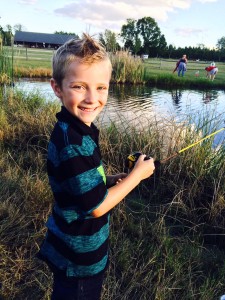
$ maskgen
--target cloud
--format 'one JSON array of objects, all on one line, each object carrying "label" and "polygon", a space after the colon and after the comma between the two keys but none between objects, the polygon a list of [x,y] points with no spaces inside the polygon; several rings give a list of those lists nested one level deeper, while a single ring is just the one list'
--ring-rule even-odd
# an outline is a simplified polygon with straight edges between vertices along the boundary
[{"label": "cloud", "polygon": [[204,4],[205,3],[217,2],[219,0],[197,0],[200,2]]},{"label": "cloud", "polygon": [[19,0],[18,3],[20,4],[24,4],[27,5],[25,4],[32,5],[36,4],[37,0]]},{"label": "cloud", "polygon": [[180,29],[175,29],[175,33],[180,36],[184,37],[188,37],[195,36],[199,34],[205,33],[207,30],[202,29],[190,28],[178,28]]},{"label": "cloud", "polygon": [[64,16],[78,20],[90,25],[101,29],[110,28],[114,30],[119,30],[123,24],[125,24],[127,19],[131,18],[134,19],[139,19],[146,16],[150,16],[157,21],[166,21],[168,18],[168,13],[176,13],[180,9],[185,9],[190,8],[191,0],[142,0],[138,1],[134,0],[117,0],[114,2],[110,0],[85,0],[81,1],[77,0],[63,6],[54,10],[55,13],[59,15]]}]

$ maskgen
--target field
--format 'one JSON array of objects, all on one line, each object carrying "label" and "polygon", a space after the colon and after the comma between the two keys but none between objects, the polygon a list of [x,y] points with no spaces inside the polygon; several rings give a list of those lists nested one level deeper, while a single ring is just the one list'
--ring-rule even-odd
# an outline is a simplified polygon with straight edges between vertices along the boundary
[{"label": "field", "polygon": [[[157,59],[148,59],[145,63],[148,68],[147,67],[149,73],[151,74],[155,73],[156,75],[159,74],[174,74],[174,76],[178,75],[177,74],[176,72],[174,73],[173,72],[174,69],[177,61],[173,60]],[[187,66],[187,71],[185,74],[185,78],[198,80],[199,79],[205,79],[206,75],[205,66],[206,68],[209,64],[210,66],[211,61],[195,61],[189,60]],[[217,75],[216,76],[216,80],[218,81],[225,80],[225,63],[223,62],[216,62],[216,66],[218,67],[219,71]]]},{"label": "field", "polygon": [[[28,48],[18,47],[14,47],[13,50],[14,62],[14,66],[18,68],[22,67],[24,68],[28,67],[29,68],[36,68],[40,67],[45,68],[51,68],[51,59],[54,52],[53,50],[43,49]],[[8,54],[11,55],[12,51],[12,49],[8,49]]]},{"label": "field", "polygon": [[[225,88],[225,62],[215,62],[219,70],[213,83],[206,79],[205,69],[212,61],[197,61],[189,60],[187,66],[187,71],[184,78],[177,78],[177,72],[173,73],[177,60],[156,58],[144,60],[144,66],[146,67],[145,78],[145,82],[155,84],[155,83],[165,85],[172,85],[201,86],[205,87],[207,85],[210,87],[221,88]],[[17,47],[13,47],[13,60],[16,76],[29,77],[47,77],[51,76],[51,61],[54,50],[50,49],[41,49]],[[12,48],[7,48],[8,54],[10,56],[12,52]],[[41,68],[43,72],[39,72]]]},{"label": "field", "polygon": [[[188,151],[184,152],[158,167],[152,177],[144,181],[112,211],[111,219],[110,252],[110,264],[103,287],[102,300],[215,300],[225,293],[225,185],[224,181],[225,167],[224,159],[225,153],[224,143],[215,150],[212,146],[212,139],[209,138]],[[27,94],[17,90],[8,85],[0,88],[0,300],[49,300],[51,295],[52,275],[46,265],[39,261],[36,256],[46,232],[45,224],[52,209],[53,201],[46,172],[46,159],[48,142],[55,120],[55,114],[60,108],[58,103],[51,102],[47,103],[37,92]],[[199,122],[194,129],[186,124],[178,124],[168,117],[159,121],[152,119],[140,125],[139,129],[127,120],[121,120],[100,128],[100,143],[106,174],[112,174],[123,172],[127,155],[136,150],[147,153],[158,159],[170,156],[180,149],[195,142],[206,133],[215,131],[221,120],[202,115],[198,117]],[[145,61],[149,78],[156,76],[162,80],[169,81],[174,78],[179,82],[185,83],[198,81],[207,82],[204,76],[204,62],[190,62],[185,78],[178,78],[172,71],[176,61],[153,59]],[[50,71],[51,50],[25,49],[18,48],[14,54],[14,63],[29,74],[38,75],[37,69],[45,69]],[[223,80],[224,64],[219,65],[220,72],[214,82]],[[199,71],[199,77],[195,77],[195,70]],[[194,115],[186,117],[192,119]]]}]

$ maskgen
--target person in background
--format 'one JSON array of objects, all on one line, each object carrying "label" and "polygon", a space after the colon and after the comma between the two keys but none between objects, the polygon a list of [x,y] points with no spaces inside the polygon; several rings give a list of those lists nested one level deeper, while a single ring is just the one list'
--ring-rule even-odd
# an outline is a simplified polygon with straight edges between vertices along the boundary
[{"label": "person in background", "polygon": [[100,300],[104,275],[108,265],[108,248],[110,211],[132,191],[140,182],[153,174],[155,168],[153,159],[145,160],[146,155],[141,155],[132,170],[129,174],[123,173],[109,176],[105,176],[99,144],[99,131],[93,122],[106,105],[112,69],[111,63],[105,48],[97,41],[87,34],[83,34],[83,38],[69,40],[55,52],[52,63],[53,71],[51,82],[52,89],[62,104],[61,111],[56,114],[57,121],[55,125],[49,141],[47,161],[47,170],[50,184],[54,198],[52,213],[47,222],[47,234],[38,254],[39,258],[46,262],[53,273],[53,283],[52,300]]},{"label": "person in background", "polygon": [[178,74],[178,76],[182,76],[183,77],[187,69],[187,59],[186,55],[183,55],[182,57],[178,62],[177,70]]},{"label": "person in background", "polygon": [[206,72],[206,77],[213,81],[214,80],[216,75],[218,72],[218,68],[217,68],[215,63],[213,61],[209,66],[205,68]]}]

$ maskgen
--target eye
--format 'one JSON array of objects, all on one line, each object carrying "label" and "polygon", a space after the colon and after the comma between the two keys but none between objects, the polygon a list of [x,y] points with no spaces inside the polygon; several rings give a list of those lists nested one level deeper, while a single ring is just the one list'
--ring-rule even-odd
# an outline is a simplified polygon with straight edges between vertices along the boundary
[{"label": "eye", "polygon": [[105,86],[99,86],[98,89],[100,91],[107,90],[107,87]]},{"label": "eye", "polygon": [[81,90],[86,88],[82,85],[80,84],[79,84],[75,84],[71,87],[76,90]]}]

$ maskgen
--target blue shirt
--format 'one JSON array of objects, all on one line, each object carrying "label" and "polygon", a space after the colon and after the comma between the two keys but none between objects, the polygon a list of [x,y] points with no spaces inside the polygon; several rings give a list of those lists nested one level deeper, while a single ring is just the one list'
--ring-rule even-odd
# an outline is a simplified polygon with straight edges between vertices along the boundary
[{"label": "blue shirt", "polygon": [[106,214],[101,217],[97,218],[92,217],[91,213],[95,209],[102,203],[107,195],[106,178],[102,164],[100,151],[98,143],[99,130],[94,125],[88,126],[70,114],[64,106],[56,116],[58,120],[54,128],[49,142],[47,164],[47,169],[49,178],[49,182],[54,196],[54,204],[51,216],[49,218],[46,225],[48,229],[46,237],[41,247],[38,257],[45,261],[53,271],[71,278],[75,277],[79,278],[93,276],[102,272],[106,269],[108,260],[109,218],[109,214]]}]

